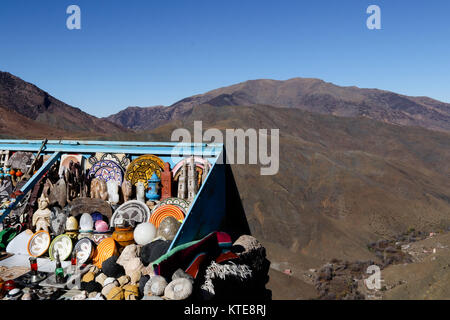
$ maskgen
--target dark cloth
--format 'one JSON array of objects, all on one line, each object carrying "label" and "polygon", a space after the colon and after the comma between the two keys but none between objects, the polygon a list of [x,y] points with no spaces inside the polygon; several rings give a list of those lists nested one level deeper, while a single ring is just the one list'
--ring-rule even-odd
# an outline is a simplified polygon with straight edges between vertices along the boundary
[{"label": "dark cloth", "polygon": [[88,292],[88,293],[95,292],[101,292],[102,290],[102,285],[94,280],[93,281],[87,282],[81,282],[81,290],[84,290]]},{"label": "dark cloth", "polygon": [[171,241],[170,241],[157,240],[145,245],[141,248],[141,256],[140,258],[143,265],[147,267],[149,264],[158,259],[167,252],[170,246],[171,242]]},{"label": "dark cloth", "polygon": [[117,264],[117,260],[118,258],[117,256],[113,256],[105,260],[102,264],[102,272],[108,277],[118,278],[124,275],[125,275],[125,271],[122,265]]},{"label": "dark cloth", "polygon": [[144,275],[140,278],[139,283],[139,292],[142,297],[144,294],[144,289],[147,282],[150,278],[150,276],[148,275]]}]

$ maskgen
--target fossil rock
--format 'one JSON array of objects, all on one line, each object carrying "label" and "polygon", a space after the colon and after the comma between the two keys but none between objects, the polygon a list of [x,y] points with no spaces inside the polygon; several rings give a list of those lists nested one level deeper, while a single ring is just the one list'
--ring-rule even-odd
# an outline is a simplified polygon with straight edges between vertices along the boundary
[{"label": "fossil rock", "polygon": [[133,190],[131,182],[127,180],[125,180],[122,184],[121,189],[124,201],[125,202],[126,202],[132,199],[132,196]]},{"label": "fossil rock", "polygon": [[165,289],[164,292],[165,297],[166,297],[172,300],[182,300],[186,299],[191,295],[193,291],[193,287],[192,283],[188,279],[182,278],[178,278],[169,283]]},{"label": "fossil rock", "polygon": [[91,182],[91,189],[90,194],[91,198],[98,199],[100,199],[106,201],[108,200],[108,189],[107,185],[105,181],[97,178],[94,178]]},{"label": "fossil rock", "polygon": [[144,295],[149,295],[160,296],[164,294],[165,289],[168,285],[167,282],[164,277],[158,275],[150,278],[146,284],[144,288]]}]

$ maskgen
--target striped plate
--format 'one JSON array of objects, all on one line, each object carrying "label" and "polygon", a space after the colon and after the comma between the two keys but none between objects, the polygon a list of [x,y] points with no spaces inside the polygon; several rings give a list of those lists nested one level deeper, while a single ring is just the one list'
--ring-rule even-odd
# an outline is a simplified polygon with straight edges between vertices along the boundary
[{"label": "striped plate", "polygon": [[156,209],[152,214],[149,221],[151,223],[157,228],[158,228],[163,219],[170,216],[174,217],[176,219],[181,222],[183,221],[185,216],[184,215],[183,211],[177,206],[173,205],[163,205]]},{"label": "striped plate", "polygon": [[102,268],[102,263],[109,258],[113,256],[118,254],[117,246],[115,240],[111,238],[107,238],[103,240],[102,240],[97,247],[96,250],[95,254],[93,258],[93,264],[99,268]]}]

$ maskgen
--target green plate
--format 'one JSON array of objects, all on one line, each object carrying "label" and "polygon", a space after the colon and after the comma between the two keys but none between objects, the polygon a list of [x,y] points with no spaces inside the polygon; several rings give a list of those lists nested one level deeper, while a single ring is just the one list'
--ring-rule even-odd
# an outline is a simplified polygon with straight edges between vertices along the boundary
[{"label": "green plate", "polygon": [[50,259],[54,261],[56,260],[55,255],[56,251],[58,251],[60,260],[63,261],[70,257],[73,247],[72,239],[68,236],[64,234],[56,237],[52,242],[49,249],[49,253]]}]

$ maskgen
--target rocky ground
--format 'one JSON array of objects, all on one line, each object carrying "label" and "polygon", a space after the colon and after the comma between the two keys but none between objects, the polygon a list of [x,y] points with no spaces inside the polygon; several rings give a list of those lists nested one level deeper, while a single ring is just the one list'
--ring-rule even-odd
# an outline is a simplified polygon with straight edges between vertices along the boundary
[{"label": "rocky ground", "polygon": [[450,232],[443,234],[438,234],[421,241],[416,242],[409,245],[405,245],[402,250],[411,256],[413,261],[412,263],[399,264],[390,266],[382,271],[383,285],[381,291],[381,295],[383,299],[398,299],[402,300],[411,299],[446,299],[450,299]]},{"label": "rocky ground", "polygon": [[[444,299],[450,299],[450,232],[441,230],[435,233],[425,233],[412,229],[389,240],[384,239],[368,244],[367,248],[374,256],[374,260],[354,261],[346,261],[335,259],[318,268],[308,268],[307,264],[300,264],[294,261],[286,261],[282,262],[272,261],[271,267],[269,287],[272,291],[273,299],[287,299],[291,300],[300,299],[349,300],[363,299],[372,300]],[[367,268],[372,265],[380,266],[381,276],[381,284],[380,289],[369,289],[364,281],[371,276]],[[272,258],[277,259],[276,254]],[[291,268],[294,264],[297,268]]]}]

